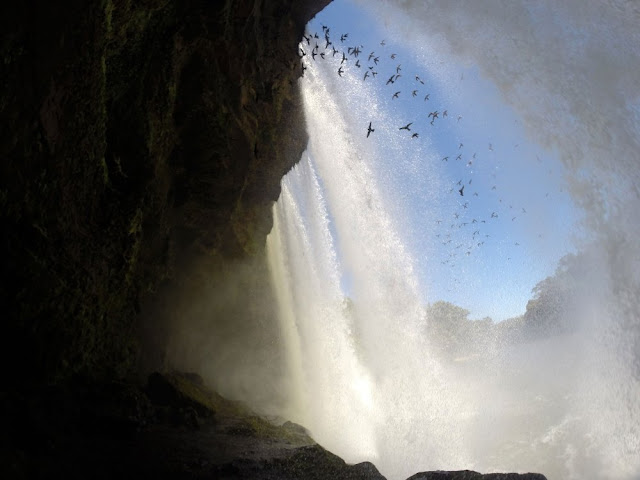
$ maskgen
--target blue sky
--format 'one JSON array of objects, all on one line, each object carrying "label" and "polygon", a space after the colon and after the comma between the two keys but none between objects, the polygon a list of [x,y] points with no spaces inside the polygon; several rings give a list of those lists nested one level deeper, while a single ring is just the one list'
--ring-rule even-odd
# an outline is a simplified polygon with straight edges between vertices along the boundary
[{"label": "blue sky", "polygon": [[[523,313],[535,284],[553,272],[560,257],[573,250],[571,241],[580,214],[573,206],[564,181],[565,174],[556,151],[544,148],[529,139],[520,118],[502,99],[496,86],[483,77],[473,63],[461,64],[426,45],[412,45],[349,0],[335,0],[309,24],[307,32],[319,34],[320,52],[324,46],[322,25],[329,27],[331,39],[339,51],[362,45],[359,70],[355,65],[355,58],[350,56],[344,68],[346,74],[364,76],[372,51],[380,60],[374,68],[378,75],[365,81],[375,94],[371,101],[402,121],[399,125],[372,125],[376,130],[369,140],[376,142],[383,138],[393,140],[378,147],[383,153],[377,161],[380,176],[404,242],[411,253],[422,289],[423,301],[447,300],[468,309],[472,318],[490,317],[498,321]],[[340,53],[333,59],[328,49],[325,61],[339,63]],[[439,117],[432,125],[427,114],[439,111]],[[400,131],[399,127],[412,121],[411,132]],[[401,76],[387,86],[386,81],[398,71]],[[370,118],[363,118],[361,127],[364,135]],[[349,37],[340,43],[340,36],[346,33]],[[398,99],[391,98],[399,90]],[[417,131],[419,138],[410,138]],[[458,193],[464,184],[463,196]]]}]

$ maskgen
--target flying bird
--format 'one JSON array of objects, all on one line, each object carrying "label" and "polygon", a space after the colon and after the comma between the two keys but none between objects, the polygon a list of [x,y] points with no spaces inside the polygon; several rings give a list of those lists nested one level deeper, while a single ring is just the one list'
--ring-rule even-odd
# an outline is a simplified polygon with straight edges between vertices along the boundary
[{"label": "flying bird", "polygon": [[404,126],[399,128],[399,130],[404,130],[402,129],[410,131],[411,130],[410,127],[411,126],[413,122],[412,122],[408,123],[408,124]]},{"label": "flying bird", "polygon": [[412,134],[412,138],[418,138],[419,134],[416,132]]},{"label": "flying bird", "polygon": [[392,97],[392,99],[398,98],[400,93],[402,92],[399,91],[395,93],[394,94]]},{"label": "flying bird", "polygon": [[459,189],[459,194],[462,196],[464,196],[464,190],[465,186],[464,185],[460,188],[462,189]]},{"label": "flying bird", "polygon": [[372,127],[372,123],[370,121],[368,128],[367,134],[367,138],[369,137],[370,133],[374,132],[375,131]]}]

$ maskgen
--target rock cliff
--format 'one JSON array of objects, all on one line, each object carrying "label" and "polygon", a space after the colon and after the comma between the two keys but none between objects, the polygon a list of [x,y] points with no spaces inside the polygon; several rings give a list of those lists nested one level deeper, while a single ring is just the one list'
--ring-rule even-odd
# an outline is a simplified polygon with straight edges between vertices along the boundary
[{"label": "rock cliff", "polygon": [[217,270],[226,259],[257,255],[271,226],[271,205],[279,195],[279,180],[299,157],[306,140],[296,84],[300,71],[295,47],[309,18],[327,4],[329,0],[285,1],[232,0],[225,1],[125,0],[75,1],[62,4],[40,1],[23,4],[2,4],[0,18],[3,34],[0,69],[0,159],[0,207],[1,239],[4,256],[0,306],[8,319],[1,351],[11,354],[2,365],[20,365],[7,372],[11,382],[57,382],[78,374],[94,377],[122,377],[136,369],[140,351],[139,306],[169,277],[176,286],[189,275],[189,266],[195,262]]}]

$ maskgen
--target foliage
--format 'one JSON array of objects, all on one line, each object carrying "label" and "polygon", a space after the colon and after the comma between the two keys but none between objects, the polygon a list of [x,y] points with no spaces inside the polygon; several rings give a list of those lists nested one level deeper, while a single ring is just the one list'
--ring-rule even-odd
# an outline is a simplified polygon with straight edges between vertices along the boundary
[{"label": "foliage", "polygon": [[596,259],[594,252],[584,251],[577,254],[568,254],[561,258],[554,274],[540,281],[532,290],[533,298],[528,302],[524,318],[525,327],[528,335],[534,337],[560,333],[575,327],[575,317],[579,315],[579,306],[582,301],[590,297],[592,298],[598,294],[598,286],[593,281],[602,275],[595,275]]},{"label": "foliage", "polygon": [[493,321],[489,317],[475,321],[467,319],[470,311],[446,301],[437,301],[427,306],[425,310],[426,322],[426,332],[435,349],[444,357],[453,359],[472,355],[486,349],[489,336],[493,327]]}]

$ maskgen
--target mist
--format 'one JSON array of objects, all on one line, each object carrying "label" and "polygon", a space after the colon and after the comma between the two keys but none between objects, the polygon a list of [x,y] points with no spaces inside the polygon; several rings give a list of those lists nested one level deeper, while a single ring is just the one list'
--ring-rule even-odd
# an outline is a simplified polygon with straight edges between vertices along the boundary
[{"label": "mist", "polygon": [[584,296],[577,302],[582,308],[575,314],[585,336],[576,347],[590,351],[573,375],[590,385],[591,391],[599,391],[591,406],[597,435],[611,438],[602,448],[623,456],[627,467],[616,474],[601,472],[593,476],[617,478],[638,472],[640,446],[638,409],[640,366],[639,278],[640,244],[637,240],[640,226],[638,183],[640,172],[639,118],[640,82],[640,8],[633,2],[570,1],[566,2],[430,2],[392,1],[374,5],[362,3],[363,8],[373,10],[375,18],[385,19],[385,27],[426,61],[429,53],[435,51],[458,58],[463,63],[476,66],[483,75],[497,86],[505,101],[519,113],[528,134],[534,142],[558,150],[567,172],[567,180],[573,200],[584,210],[584,225],[588,234],[580,249],[587,250],[598,265],[597,273],[585,279]]},{"label": "mist", "polygon": [[[403,45],[447,90],[447,71],[439,72],[434,60],[446,58],[472,69],[497,88],[503,102],[514,109],[531,143],[558,153],[572,200],[581,212],[580,234],[574,246],[580,273],[553,328],[530,330],[528,312],[503,324],[458,321],[445,327],[427,305],[441,299],[425,295],[409,233],[416,228],[405,213],[418,196],[425,224],[433,225],[444,184],[438,153],[428,140],[405,147],[392,132],[407,122],[379,98],[374,87],[349,74],[339,79],[332,64],[311,63],[300,82],[310,143],[297,166],[283,179],[281,196],[273,210],[274,227],[267,240],[267,257],[220,267],[193,266],[196,289],[185,288],[177,299],[169,291],[155,307],[165,320],[153,328],[159,345],[168,344],[159,363],[202,373],[208,383],[229,398],[245,401],[260,413],[304,424],[318,442],[349,462],[372,461],[389,479],[401,479],[421,470],[538,471],[553,479],[633,479],[640,475],[640,231],[639,189],[640,66],[640,9],[631,2],[484,2],[358,1],[390,40]],[[363,117],[374,124],[376,142],[364,138]],[[540,227],[549,232],[554,226],[541,220]]]},{"label": "mist", "polygon": [[151,370],[197,372],[208,385],[227,398],[248,403],[265,416],[278,416],[285,412],[291,387],[287,369],[290,362],[285,358],[284,349],[285,344],[278,326],[276,301],[265,256],[259,255],[250,258],[222,260],[216,257],[184,264],[178,283],[180,288],[171,285],[158,291],[152,302],[144,306],[145,318],[143,372]]},{"label": "mist", "polygon": [[[632,479],[640,474],[640,326],[638,175],[639,13],[632,3],[572,2],[535,2],[388,2],[360,2],[395,42],[403,44],[431,70],[434,55],[450,56],[464,65],[476,67],[482,77],[495,84],[504,101],[516,111],[532,143],[558,152],[573,201],[583,213],[576,257],[585,267],[562,312],[562,328],[533,335],[522,333],[515,341],[505,327],[493,326],[466,336],[459,355],[448,355],[447,338],[433,334],[436,320],[425,312],[412,253],[406,244],[407,219],[401,214],[407,195],[441,188],[438,170],[416,170],[417,159],[435,155],[428,145],[421,150],[399,146],[390,135],[381,142],[398,149],[403,162],[391,161],[362,137],[363,112],[377,125],[402,125],[367,86],[351,75],[339,84],[333,68],[311,63],[301,83],[310,138],[309,146],[299,165],[283,180],[283,195],[274,209],[275,227],[268,241],[271,272],[278,292],[280,327],[285,346],[290,392],[287,414],[310,429],[315,439],[350,462],[372,460],[388,478],[404,478],[420,470],[473,468],[482,471],[538,471],[550,478]],[[408,185],[399,180],[399,171],[416,173]]]}]

